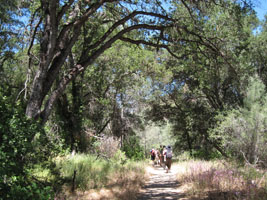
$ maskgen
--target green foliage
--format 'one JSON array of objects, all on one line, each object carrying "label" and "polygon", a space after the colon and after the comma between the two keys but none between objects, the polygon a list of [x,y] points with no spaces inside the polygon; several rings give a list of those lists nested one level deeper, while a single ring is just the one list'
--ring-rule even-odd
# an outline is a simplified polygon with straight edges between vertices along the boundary
[{"label": "green foliage", "polygon": [[[115,44],[96,60],[95,64],[91,66],[85,74],[83,79],[91,81],[84,82],[83,89],[84,93],[86,94],[83,99],[84,104],[84,125],[94,130],[98,133],[102,130],[103,126],[110,120],[112,124],[112,134],[119,137],[125,125],[124,119],[120,119],[122,108],[123,110],[123,116],[131,121],[130,126],[133,127],[138,119],[138,115],[128,111],[130,111],[139,109],[141,99],[147,94],[149,88],[145,87],[147,83],[144,76],[145,72],[144,65],[149,70],[155,66],[154,53],[143,48],[140,48],[135,45],[131,45],[120,42],[116,42]],[[140,127],[140,123],[138,123],[138,128]]]},{"label": "green foliage", "polygon": [[267,42],[267,19],[265,15],[265,18],[260,27],[257,29],[256,33],[252,39],[251,37],[251,43],[249,47],[251,49],[249,54],[247,55],[249,58],[250,63],[252,67],[250,68],[251,74],[251,75],[255,73],[256,72],[266,86],[267,86],[267,69],[266,65],[267,61],[267,51],[264,47]]},{"label": "green foliage", "polygon": [[124,163],[128,160],[127,159],[125,154],[126,153],[120,150],[117,150],[113,157],[110,159],[113,163],[114,165],[119,167],[121,165],[126,164]]},{"label": "green foliage", "polygon": [[[44,200],[53,199],[53,191],[52,187],[48,186],[45,186],[41,184],[38,185],[36,182],[30,181],[25,181],[25,179],[23,177],[19,176],[18,177],[14,176],[13,175],[12,180],[10,183],[11,187],[10,192],[4,195],[4,199],[9,199],[14,200],[18,198],[18,197],[22,200],[29,200],[33,199]],[[1,200],[1,196],[0,198]]]},{"label": "green foliage", "polygon": [[[198,1],[198,3],[190,1],[182,3],[174,3],[175,8],[173,15],[178,19],[184,18],[182,24],[188,28],[178,28],[166,30],[171,37],[178,42],[174,45],[170,47],[173,53],[179,57],[178,59],[170,56],[159,55],[161,61],[165,68],[161,73],[157,74],[158,78],[156,83],[153,88],[157,91],[153,93],[155,100],[150,101],[151,107],[148,118],[157,121],[162,121],[168,119],[173,126],[172,131],[175,138],[175,147],[178,152],[189,151],[192,156],[210,159],[217,156],[219,152],[226,155],[218,144],[219,140],[212,141],[208,130],[213,128],[217,122],[216,115],[223,111],[235,108],[243,104],[243,98],[244,90],[242,87],[248,77],[258,64],[256,59],[253,66],[251,64],[249,47],[252,43],[253,38],[253,30],[256,26],[258,22],[255,13],[249,6],[232,1],[222,1],[217,5],[210,2]],[[161,76],[167,72],[172,76],[167,83]]]},{"label": "green foliage", "polygon": [[266,161],[267,154],[266,147],[267,137],[266,133],[267,127],[267,95],[264,84],[260,80],[258,77],[252,77],[250,79],[244,102],[244,106],[238,109],[229,111],[226,116],[219,116],[221,122],[212,132],[214,138],[221,141],[227,150],[235,157],[239,158],[244,159],[252,164],[256,164],[259,160],[259,164],[267,166],[267,159]]},{"label": "green foliage", "polygon": [[137,172],[144,173],[143,165],[139,163],[130,161],[126,161],[125,153],[119,150],[114,156],[114,157],[109,160],[92,155],[79,154],[72,156],[71,155],[66,157],[60,158],[56,161],[57,167],[60,171],[61,175],[67,182],[72,187],[72,181],[75,173],[76,173],[75,178],[75,188],[86,190],[94,188],[98,188],[103,187],[107,185],[110,179],[115,178],[116,174],[133,171]]},{"label": "green foliage", "polygon": [[0,91],[0,130],[1,134],[0,139],[0,164],[1,162],[0,171],[0,196],[5,199],[14,199],[19,196],[22,199],[50,199],[51,188],[36,184],[30,177],[27,170],[32,167],[35,162],[43,160],[40,156],[40,152],[35,147],[37,139],[33,137],[37,134],[45,135],[38,122],[34,122],[26,118],[23,107],[19,102],[13,105],[11,99],[5,96],[4,97]]},{"label": "green foliage", "polygon": [[39,131],[37,124],[33,123],[29,120],[26,119],[20,105],[15,105],[15,106],[10,103],[6,97],[0,96],[1,127],[0,125],[2,135],[1,136],[1,145],[0,149],[1,155],[1,163],[3,163],[3,168],[11,171],[6,171],[6,175],[10,175],[15,172],[22,173],[23,166],[29,157],[28,157],[33,147],[31,143],[35,133]]},{"label": "green foliage", "polygon": [[218,151],[214,150],[207,151],[207,150],[203,148],[198,150],[193,150],[191,156],[196,159],[202,159],[209,160],[218,159],[222,158],[222,156]]},{"label": "green foliage", "polygon": [[3,71],[3,66],[6,61],[11,61],[14,59],[15,51],[18,51],[23,43],[22,35],[21,35],[23,24],[19,19],[19,15],[23,12],[22,9],[19,9],[21,5],[18,4],[20,4],[18,0],[13,0],[15,1],[1,1],[0,12],[0,33],[1,31],[0,37],[0,77],[2,80],[2,76],[1,72]]},{"label": "green foliage", "polygon": [[140,131],[138,134],[141,140],[140,143],[144,150],[145,148],[145,155],[148,156],[149,152],[152,148],[159,148],[161,144],[166,146],[169,145],[173,146],[175,142],[173,137],[171,133],[171,123],[167,122],[165,125],[164,121],[162,124],[150,123],[152,124],[147,125],[144,131]]},{"label": "green foliage", "polygon": [[84,190],[92,188],[97,188],[103,186],[107,181],[107,177],[110,171],[110,163],[105,160],[99,159],[95,156],[93,156],[82,154],[78,154],[80,155],[70,156],[63,160],[59,162],[56,166],[60,168],[61,176],[66,179],[70,184],[73,178],[75,170],[76,172],[75,185],[79,188]]},{"label": "green foliage", "polygon": [[[255,14],[249,7],[239,5],[233,1],[223,1],[217,4],[201,1],[184,1],[188,6],[183,3],[173,2],[171,11],[168,16],[178,19],[176,28],[162,29],[160,36],[164,37],[164,44],[170,44],[169,48],[179,59],[169,56],[168,52],[160,49],[156,52],[146,45],[137,46],[120,41],[112,44],[105,52],[101,53],[105,46],[101,41],[107,42],[125,26],[119,26],[117,30],[113,30],[112,23],[124,16],[126,10],[130,12],[124,4],[108,3],[91,16],[82,27],[81,34],[72,48],[59,41],[60,47],[53,51],[59,54],[43,58],[52,58],[51,63],[47,61],[45,72],[57,72],[48,75],[45,80],[56,79],[51,89],[43,87],[42,92],[56,90],[58,81],[78,64],[89,63],[88,70],[81,73],[66,87],[65,92],[57,101],[57,106],[43,130],[38,123],[24,117],[25,112],[22,95],[27,99],[28,89],[32,82],[30,75],[36,73],[38,63],[46,62],[38,56],[47,54],[45,37],[45,27],[50,30],[45,24],[46,6],[39,1],[21,1],[4,1],[0,7],[0,40],[0,79],[4,81],[0,89],[0,116],[0,195],[7,199],[22,195],[26,199],[42,199],[51,198],[51,188],[43,187],[31,179],[33,165],[38,164],[52,173],[54,165],[46,161],[58,154],[76,149],[82,152],[91,150],[100,154],[110,152],[109,161],[92,156],[82,155],[70,157],[57,165],[62,177],[71,182],[75,170],[77,187],[84,189],[101,187],[106,184],[112,171],[129,169],[134,164],[127,161],[126,157],[136,160],[141,160],[150,148],[158,148],[160,144],[174,145],[176,153],[189,152],[190,157],[212,159],[220,156],[218,147],[225,147],[232,156],[246,159],[253,164],[258,160],[266,166],[267,161],[266,142],[266,92],[263,85],[267,84],[266,68],[266,21],[262,28],[262,33],[253,36],[253,30],[257,25]],[[87,9],[90,3],[86,1],[74,1],[73,5],[62,17],[62,21],[52,28],[57,33],[73,25]],[[21,23],[17,20],[18,12],[23,12],[18,6],[25,6],[33,18],[30,28],[26,31],[31,38],[20,39]],[[108,135],[125,136],[122,151],[117,151],[117,145],[102,145],[102,149],[95,148],[99,134]],[[141,30],[129,33],[124,37],[135,39],[137,44],[143,38],[147,43],[162,44],[156,33]],[[244,86],[247,82],[246,78],[257,71],[264,84],[252,79],[246,98],[243,102]],[[145,131],[140,131],[146,123],[141,119],[147,119],[162,123],[169,121],[166,126],[147,125]],[[146,23],[154,20],[139,15],[127,25],[138,23]],[[32,40],[34,44],[30,52],[23,48],[23,43]],[[77,32],[69,28],[65,41],[69,41]],[[146,118],[143,113],[150,104],[152,108]],[[146,9],[152,9],[154,1],[134,1],[140,3],[147,2],[151,5]],[[66,1],[60,1],[55,12],[62,8]],[[133,129],[141,133],[139,138],[131,133]],[[71,53],[65,59],[65,52],[71,49]],[[162,20],[156,20],[157,26],[161,25]],[[14,103],[16,98],[21,99],[21,103]],[[49,99],[49,95],[43,95],[44,100]],[[214,130],[217,120],[221,122]],[[37,33],[33,34],[35,25]],[[107,38],[103,37],[108,30]],[[66,26],[72,19],[73,23]],[[26,47],[32,46],[27,42]],[[99,51],[100,55],[95,61]],[[61,68],[55,69],[62,64]]]},{"label": "green foliage", "polygon": [[130,136],[124,141],[122,149],[125,153],[126,156],[131,159],[136,160],[140,160],[144,159],[144,154],[143,149],[140,144],[140,139],[139,137],[134,135],[135,136]]},{"label": "green foliage", "polygon": [[[264,179],[264,174],[258,169],[248,165],[244,167],[242,167],[241,166],[240,171],[243,177],[248,181],[259,179]],[[267,181],[267,179],[264,180]],[[267,188],[266,189],[267,191]]]}]

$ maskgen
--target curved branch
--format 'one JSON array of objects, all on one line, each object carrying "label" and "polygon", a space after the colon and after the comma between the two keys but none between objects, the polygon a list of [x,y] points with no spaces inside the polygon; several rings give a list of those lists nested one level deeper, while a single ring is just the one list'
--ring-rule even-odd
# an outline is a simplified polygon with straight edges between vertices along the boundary
[{"label": "curved branch", "polygon": [[[30,52],[34,42],[35,36],[37,32],[37,30],[41,23],[43,19],[41,16],[37,24],[34,29],[33,34],[31,38],[31,40],[30,45],[28,49],[27,54],[28,55],[30,56],[31,54]],[[37,13],[41,8],[40,6],[34,13],[30,22],[31,26],[33,23],[34,18]]]},{"label": "curved branch", "polygon": [[84,56],[90,52],[90,50],[91,50],[97,47],[107,39],[115,29],[121,25],[123,25],[125,22],[138,15],[142,15],[156,17],[170,21],[174,22],[175,20],[167,16],[155,13],[150,12],[138,11],[134,11],[127,16],[113,24],[103,36],[96,42],[88,47],[84,53]]},{"label": "curved branch", "polygon": [[100,8],[104,3],[110,2],[114,2],[117,0],[101,0],[97,3],[95,3],[90,6],[83,15],[79,19],[74,22],[71,22],[64,26],[59,35],[58,38],[59,43],[63,41],[65,37],[64,37],[69,30],[74,26],[78,26],[84,23],[90,16],[96,12],[96,10]]},{"label": "curved branch", "polygon": [[157,43],[157,44],[143,40],[135,40],[128,38],[122,37],[118,38],[123,41],[138,45],[141,44],[142,44],[158,48],[163,48],[167,50],[171,55],[177,59],[183,59],[185,56],[186,55],[178,56],[170,50],[169,45],[166,45]]},{"label": "curved branch", "polygon": [[157,30],[162,30],[168,27],[171,27],[171,25],[167,26],[162,26],[143,24],[137,24],[139,25],[134,25],[126,28],[122,30],[121,31],[111,38],[105,43],[92,53],[90,57],[82,60],[80,62],[82,65],[87,67],[87,66],[91,64],[93,60],[94,60],[102,53],[112,45],[116,40],[120,39],[124,34],[129,32],[133,30],[140,29]]},{"label": "curved branch", "polygon": [[71,6],[73,4],[74,0],[69,0],[68,4],[66,3],[61,9],[58,14],[57,18],[58,22],[62,19],[63,16],[66,12]]}]

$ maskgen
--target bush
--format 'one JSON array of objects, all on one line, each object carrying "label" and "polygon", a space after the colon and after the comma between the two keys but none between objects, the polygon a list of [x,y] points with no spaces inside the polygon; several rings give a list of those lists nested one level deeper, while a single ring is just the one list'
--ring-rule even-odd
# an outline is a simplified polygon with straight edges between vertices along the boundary
[{"label": "bush", "polygon": [[136,160],[143,160],[144,158],[144,154],[143,149],[140,144],[140,139],[136,136],[131,136],[126,139],[124,143],[122,149],[125,153],[126,156],[131,159]]},{"label": "bush", "polygon": [[218,151],[214,150],[213,149],[207,152],[207,150],[202,148],[198,150],[192,150],[192,157],[196,159],[199,159],[210,160],[222,158],[222,156]]},{"label": "bush", "polygon": [[7,97],[3,96],[0,91],[0,164],[1,162],[0,171],[0,197],[3,199],[24,199],[50,199],[52,192],[49,187],[42,187],[34,181],[30,179],[29,170],[36,161],[37,163],[40,159],[39,155],[36,151],[33,141],[36,134],[45,135],[42,128],[40,127],[38,122],[34,122],[26,118],[24,111],[24,106],[19,103],[13,105],[11,100]]},{"label": "bush", "polygon": [[100,153],[102,155],[106,156],[108,158],[112,158],[116,153],[119,149],[119,140],[114,137],[108,136],[106,136],[102,138],[99,143],[97,147],[96,148],[99,154]]},{"label": "bush", "polygon": [[237,158],[242,159],[252,164],[260,164],[266,167],[267,165],[267,151],[266,147],[267,139],[267,95],[264,84],[257,78],[251,78],[244,102],[244,106],[238,109],[230,111],[226,115],[222,115],[216,116],[221,122],[217,127],[211,131],[213,136],[217,141],[221,141],[224,146],[228,151],[231,155]]},{"label": "bush", "polygon": [[22,200],[30,200],[34,199],[43,200],[53,199],[53,191],[52,187],[49,186],[39,185],[35,182],[31,181],[32,182],[26,181],[25,180],[25,179],[21,177],[12,177],[11,189],[10,190],[9,194],[6,195],[5,199],[18,199],[18,198]]}]

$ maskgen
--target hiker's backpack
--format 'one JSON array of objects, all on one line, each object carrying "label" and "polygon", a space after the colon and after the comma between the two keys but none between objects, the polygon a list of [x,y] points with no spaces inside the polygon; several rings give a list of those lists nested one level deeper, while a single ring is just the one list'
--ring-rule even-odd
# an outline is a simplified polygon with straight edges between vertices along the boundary
[{"label": "hiker's backpack", "polygon": [[166,156],[168,158],[172,158],[172,150],[171,149],[167,149]]}]

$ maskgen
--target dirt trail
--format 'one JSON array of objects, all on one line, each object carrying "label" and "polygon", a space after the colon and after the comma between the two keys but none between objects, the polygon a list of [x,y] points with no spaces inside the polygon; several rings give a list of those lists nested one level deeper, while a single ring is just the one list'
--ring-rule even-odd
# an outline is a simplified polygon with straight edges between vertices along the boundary
[{"label": "dirt trail", "polygon": [[178,188],[180,186],[177,180],[177,179],[176,175],[179,169],[179,165],[173,165],[171,170],[168,174],[161,166],[149,167],[147,169],[150,175],[150,179],[148,181],[145,185],[137,199],[140,200],[147,200],[151,199],[156,200],[178,200],[176,199],[182,200],[184,196],[182,190]]}]

